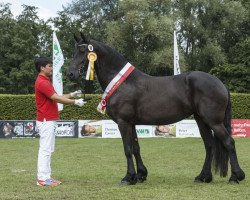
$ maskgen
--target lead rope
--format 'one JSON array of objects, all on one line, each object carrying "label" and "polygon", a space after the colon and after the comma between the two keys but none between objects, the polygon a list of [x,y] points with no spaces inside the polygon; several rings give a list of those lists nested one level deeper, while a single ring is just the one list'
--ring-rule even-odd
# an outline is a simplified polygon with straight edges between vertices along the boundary
[{"label": "lead rope", "polygon": [[83,84],[82,78],[81,80],[80,78],[77,82],[77,87],[81,89],[83,95],[83,99],[85,102],[86,98],[85,91],[86,91],[85,86],[87,84]]}]

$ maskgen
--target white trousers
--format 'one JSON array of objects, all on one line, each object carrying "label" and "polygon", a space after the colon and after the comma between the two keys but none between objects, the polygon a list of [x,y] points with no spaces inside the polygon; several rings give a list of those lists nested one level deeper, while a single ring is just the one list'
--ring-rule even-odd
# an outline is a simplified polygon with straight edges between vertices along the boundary
[{"label": "white trousers", "polygon": [[38,158],[37,167],[38,171],[37,172],[37,178],[40,180],[45,180],[51,178],[51,155],[53,151],[54,153],[55,141],[55,137],[56,121],[47,121],[39,122],[41,121],[36,121],[36,123],[40,137],[39,146]]}]

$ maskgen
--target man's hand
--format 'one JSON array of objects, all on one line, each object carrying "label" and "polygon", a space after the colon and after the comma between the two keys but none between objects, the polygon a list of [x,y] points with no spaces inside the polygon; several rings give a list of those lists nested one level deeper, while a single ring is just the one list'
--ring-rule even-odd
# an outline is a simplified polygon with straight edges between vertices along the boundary
[{"label": "man's hand", "polygon": [[80,107],[81,107],[87,102],[83,101],[82,97],[81,99],[76,99],[74,103],[76,105]]},{"label": "man's hand", "polygon": [[81,97],[82,91],[81,90],[77,90],[77,91],[70,93],[70,96],[76,98],[77,97]]}]

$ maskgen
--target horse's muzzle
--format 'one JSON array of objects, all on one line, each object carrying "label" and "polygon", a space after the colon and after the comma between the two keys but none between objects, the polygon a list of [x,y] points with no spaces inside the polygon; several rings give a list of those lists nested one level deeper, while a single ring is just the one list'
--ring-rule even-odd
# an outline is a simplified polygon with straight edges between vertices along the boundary
[{"label": "horse's muzzle", "polygon": [[67,76],[70,80],[74,80],[74,74],[72,72],[68,72]]},{"label": "horse's muzzle", "polygon": [[76,73],[72,71],[68,71],[67,76],[71,81],[76,80],[79,78],[79,73]]}]

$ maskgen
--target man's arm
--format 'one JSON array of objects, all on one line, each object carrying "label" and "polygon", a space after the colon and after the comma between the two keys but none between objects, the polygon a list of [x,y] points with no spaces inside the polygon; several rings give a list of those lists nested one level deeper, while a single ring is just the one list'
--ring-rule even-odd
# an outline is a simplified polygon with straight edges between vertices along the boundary
[{"label": "man's arm", "polygon": [[70,98],[72,98],[70,95],[70,94],[60,96],[56,93],[54,93],[51,97],[50,95],[50,99],[51,99],[57,102],[57,103],[68,104],[74,104],[75,102],[75,100]]},{"label": "man's arm", "polygon": [[81,99],[69,99],[73,97],[69,94],[70,98],[66,98],[64,94],[64,96],[60,96],[56,93],[54,93],[51,97],[50,95],[50,99],[51,99],[57,102],[57,103],[68,104],[73,104],[81,107],[87,102],[83,101],[82,97]]},{"label": "man's arm", "polygon": [[77,90],[77,91],[72,92],[68,94],[63,94],[62,96],[69,99],[72,98],[74,98],[81,97],[82,91],[81,90]]},{"label": "man's arm", "polygon": [[63,94],[62,97],[69,99],[74,98],[74,97],[69,94]]}]

